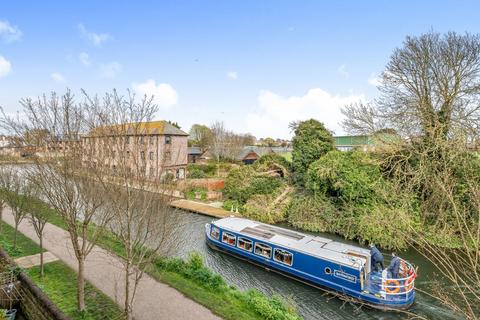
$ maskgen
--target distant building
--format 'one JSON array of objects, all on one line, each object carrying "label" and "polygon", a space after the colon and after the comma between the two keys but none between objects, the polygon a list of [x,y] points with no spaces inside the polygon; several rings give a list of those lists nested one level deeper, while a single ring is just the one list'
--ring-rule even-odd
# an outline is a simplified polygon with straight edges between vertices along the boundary
[{"label": "distant building", "polygon": [[269,154],[275,153],[280,154],[290,152],[293,150],[288,147],[269,147],[249,146],[245,146],[236,157],[236,161],[240,161],[246,164],[252,164],[262,156]]},{"label": "distant building", "polygon": [[[126,161],[129,170],[143,170],[143,174],[151,180],[155,180],[163,178],[167,174],[177,179],[184,179],[186,175],[187,157],[187,144],[188,134],[179,129],[166,121],[153,121],[148,122],[128,124],[104,128],[98,128],[94,130],[88,135],[82,137],[82,142],[84,150],[92,150],[90,154],[97,155],[102,155],[101,157],[91,156],[91,160],[84,154],[84,161],[86,165],[93,166],[101,165],[110,168],[113,175],[115,175],[119,161]],[[114,134],[116,127],[126,129],[120,134]],[[99,161],[104,163],[97,163]]]},{"label": "distant building", "polygon": [[199,147],[189,147],[188,150],[188,163],[196,163],[201,157],[204,153],[204,151]]},{"label": "distant building", "polygon": [[334,139],[335,148],[340,151],[346,151],[357,150],[368,151],[374,147],[374,142],[372,136],[366,135],[360,135],[356,136],[335,136]]}]

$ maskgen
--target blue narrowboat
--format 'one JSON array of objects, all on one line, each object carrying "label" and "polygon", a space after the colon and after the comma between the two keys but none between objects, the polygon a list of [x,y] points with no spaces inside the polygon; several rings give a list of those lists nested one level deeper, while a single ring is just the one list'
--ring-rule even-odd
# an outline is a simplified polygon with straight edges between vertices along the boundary
[{"label": "blue narrowboat", "polygon": [[384,310],[396,310],[405,309],[412,305],[415,295],[414,283],[416,274],[412,265],[405,260],[401,260],[400,278],[390,278],[386,270],[379,272],[371,270],[370,251],[363,248],[346,244],[321,237],[304,234],[295,231],[236,217],[229,217],[207,223],[205,227],[206,240],[210,247],[243,259],[265,268],[312,285],[372,307]]}]

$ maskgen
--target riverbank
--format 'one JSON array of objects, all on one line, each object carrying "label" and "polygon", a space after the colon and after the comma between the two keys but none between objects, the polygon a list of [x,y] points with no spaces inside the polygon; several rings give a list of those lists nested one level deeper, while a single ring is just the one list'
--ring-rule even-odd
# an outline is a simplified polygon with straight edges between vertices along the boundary
[{"label": "riverbank", "polygon": [[[171,319],[207,319],[218,320],[219,318],[215,316],[207,309],[184,296],[176,290],[160,282],[146,274],[140,282],[137,290],[134,311],[134,317],[139,320],[143,319],[147,320],[156,318]],[[123,305],[124,298],[123,263],[121,258],[98,246],[94,247],[85,262],[85,278],[99,289],[120,306]],[[77,261],[73,253],[73,248],[67,232],[63,229],[47,222],[44,232],[44,247],[55,255],[73,270],[77,271]],[[32,226],[22,222],[19,227],[19,231],[27,237],[37,243],[38,239]],[[11,225],[15,223],[8,207],[3,214],[4,221]],[[75,300],[75,294],[69,294]]]},{"label": "riverbank", "polygon": [[[273,319],[300,319],[294,308],[275,295],[271,298],[255,290],[242,291],[227,284],[224,279],[206,267],[196,258],[185,261],[172,258],[164,258],[158,257],[145,276],[177,293],[182,292],[187,298],[182,296],[183,300],[187,300],[191,303],[199,303],[225,319],[249,319],[256,320],[268,318]],[[119,279],[109,279],[113,276],[123,274],[122,269],[111,271],[111,266],[121,261],[121,257],[124,251],[122,243],[110,232],[105,232],[98,240],[95,247],[86,262],[94,265],[86,265],[86,270],[92,273],[85,278],[94,283],[103,291],[118,302],[122,300],[118,293],[122,289],[118,285]],[[170,301],[168,295],[156,290],[149,292],[145,300],[155,299],[156,308],[173,309],[182,316],[177,316],[172,312],[165,318],[174,319],[189,319],[190,314],[196,318],[209,319],[209,317],[197,315],[185,308]],[[52,241],[48,244],[44,239],[45,248],[52,252],[51,246],[56,245],[61,254],[65,255],[65,248],[71,247],[71,243],[65,230],[66,225],[58,214],[52,214],[45,230],[45,235],[52,232],[52,228],[61,229],[63,236]],[[76,262],[72,253],[62,259],[67,262],[75,270]],[[106,282],[116,290],[114,297],[109,290],[102,287]],[[106,257],[114,261],[97,266]],[[22,224],[19,230],[23,232],[30,227]],[[32,230],[26,231],[30,232],[29,238],[36,239],[35,235],[31,234]],[[155,318],[155,315],[151,314],[146,319]],[[144,311],[145,305],[137,308]],[[105,250],[101,255],[97,255],[101,250]],[[137,294],[137,301],[142,299]],[[186,317],[183,312],[189,312]],[[172,287],[165,286],[163,282]],[[100,267],[100,272],[95,271]],[[158,299],[159,294],[163,299]],[[57,229],[56,233],[61,233]],[[270,316],[276,314],[274,318]]]},{"label": "riverbank", "polygon": [[211,205],[204,203],[183,199],[175,200],[170,202],[170,206],[177,209],[181,209],[187,211],[200,214],[217,218],[223,218],[233,216],[240,216],[240,214],[238,213],[228,211],[222,208],[215,207]]}]

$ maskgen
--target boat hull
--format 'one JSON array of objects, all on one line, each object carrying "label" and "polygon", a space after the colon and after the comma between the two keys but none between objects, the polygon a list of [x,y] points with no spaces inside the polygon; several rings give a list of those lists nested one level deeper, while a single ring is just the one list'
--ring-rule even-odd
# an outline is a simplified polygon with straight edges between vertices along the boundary
[{"label": "boat hull", "polygon": [[225,253],[265,269],[268,271],[272,271],[305,284],[330,293],[342,299],[384,311],[398,311],[407,309],[414,303],[414,294],[409,301],[402,301],[402,303],[395,302],[393,303],[384,303],[389,302],[371,295],[366,295],[360,292],[354,293],[349,290],[340,290],[337,288],[332,288],[326,285],[299,275],[293,272],[289,272],[276,267],[275,265],[268,265],[250,255],[240,253],[219,241],[210,238],[208,232],[206,234],[206,241],[209,247],[220,252]]}]

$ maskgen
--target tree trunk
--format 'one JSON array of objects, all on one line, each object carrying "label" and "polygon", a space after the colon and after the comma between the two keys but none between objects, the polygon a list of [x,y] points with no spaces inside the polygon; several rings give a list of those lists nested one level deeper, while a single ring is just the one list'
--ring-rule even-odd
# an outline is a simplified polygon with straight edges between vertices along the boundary
[{"label": "tree trunk", "polygon": [[4,233],[3,232],[3,227],[2,229],[3,223],[3,205],[0,205],[0,234]]},{"label": "tree trunk", "polygon": [[44,261],[43,244],[43,235],[40,235],[39,239],[40,251],[40,275],[42,279],[44,276]]},{"label": "tree trunk", "polygon": [[131,266],[130,265],[130,261],[126,260],[125,273],[125,295],[124,312],[127,320],[131,320],[132,318],[132,309],[130,305],[130,279],[129,274],[130,276],[130,270]]},{"label": "tree trunk", "polygon": [[82,258],[78,259],[78,263],[77,292],[77,305],[78,311],[82,311],[81,312],[85,310],[85,288],[84,269],[84,265],[85,261],[83,256]]},{"label": "tree trunk", "polygon": [[18,225],[18,223],[15,223],[14,237],[13,242],[13,247],[14,251],[16,249],[17,241]]}]

